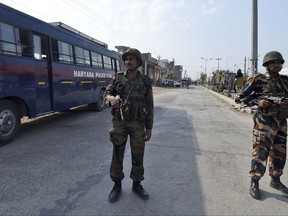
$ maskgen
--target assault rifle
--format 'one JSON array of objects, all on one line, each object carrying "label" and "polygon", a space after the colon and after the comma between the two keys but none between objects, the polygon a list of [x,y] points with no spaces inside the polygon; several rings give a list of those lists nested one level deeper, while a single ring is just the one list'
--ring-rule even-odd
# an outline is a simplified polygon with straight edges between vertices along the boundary
[{"label": "assault rifle", "polygon": [[125,119],[123,114],[123,110],[126,111],[123,109],[127,109],[127,107],[125,107],[128,101],[127,99],[129,98],[124,99],[123,101],[122,97],[121,99],[119,95],[115,96],[119,99],[120,105],[119,109],[120,111],[121,120],[124,120]]},{"label": "assault rifle", "polygon": [[282,102],[284,102],[284,104],[288,104],[288,98],[284,97],[272,96],[262,96],[258,99],[265,99],[273,103]]},{"label": "assault rifle", "polygon": [[134,87],[135,82],[133,82],[133,83],[126,98],[123,100],[120,96],[120,95],[115,96],[119,99],[120,103],[120,110],[121,120],[124,120],[125,119],[123,113],[123,108],[125,113],[126,110],[127,112],[128,107],[126,107],[126,106],[128,102],[129,97]]},{"label": "assault rifle", "polygon": [[264,95],[253,92],[253,93],[248,96],[247,96],[243,98],[236,98],[235,101],[237,103],[243,102],[245,104],[249,106],[257,105],[259,100],[264,99],[269,101],[270,102],[274,103],[274,104],[278,102],[284,102],[284,105],[288,106],[288,98],[284,97],[274,96]]}]

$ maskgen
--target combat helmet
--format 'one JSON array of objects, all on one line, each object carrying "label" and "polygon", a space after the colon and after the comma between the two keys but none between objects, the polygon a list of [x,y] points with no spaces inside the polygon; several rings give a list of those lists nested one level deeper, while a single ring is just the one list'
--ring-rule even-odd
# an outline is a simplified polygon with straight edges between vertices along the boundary
[{"label": "combat helmet", "polygon": [[285,61],[282,56],[281,53],[280,53],[276,51],[271,51],[266,54],[265,55],[263,59],[263,63],[262,66],[265,66],[268,62],[272,61],[277,60],[281,61],[281,64],[284,64]]},{"label": "combat helmet", "polygon": [[142,56],[140,51],[134,48],[130,48],[125,52],[123,53],[122,58],[124,62],[127,55],[131,55],[135,56],[138,61],[138,66],[140,67],[142,64]]}]

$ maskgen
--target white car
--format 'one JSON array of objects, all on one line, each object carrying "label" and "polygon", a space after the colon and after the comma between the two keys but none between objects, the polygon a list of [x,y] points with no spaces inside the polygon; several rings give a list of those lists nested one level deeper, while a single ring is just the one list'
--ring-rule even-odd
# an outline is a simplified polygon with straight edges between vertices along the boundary
[{"label": "white car", "polygon": [[162,81],[162,85],[169,86],[173,86],[173,80],[165,79],[163,80]]},{"label": "white car", "polygon": [[174,81],[173,86],[178,87],[180,87],[182,84],[180,82]]}]

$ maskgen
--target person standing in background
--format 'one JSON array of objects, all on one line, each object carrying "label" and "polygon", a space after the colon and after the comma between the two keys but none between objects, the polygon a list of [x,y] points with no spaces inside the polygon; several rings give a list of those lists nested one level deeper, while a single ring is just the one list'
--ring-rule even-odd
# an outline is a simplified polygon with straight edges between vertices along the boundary
[{"label": "person standing in background", "polygon": [[238,93],[242,88],[244,84],[244,77],[242,71],[241,73],[241,69],[238,69],[237,72],[236,76],[235,74],[234,89],[235,93]]}]

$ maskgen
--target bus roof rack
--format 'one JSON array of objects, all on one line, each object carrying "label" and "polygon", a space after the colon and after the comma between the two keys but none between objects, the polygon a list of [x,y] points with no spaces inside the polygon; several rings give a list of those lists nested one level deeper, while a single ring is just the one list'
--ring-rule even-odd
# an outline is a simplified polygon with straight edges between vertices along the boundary
[{"label": "bus roof rack", "polygon": [[79,35],[83,37],[96,43],[101,46],[106,47],[104,48],[108,48],[108,44],[105,43],[101,41],[91,37],[86,34],[83,33],[68,25],[61,22],[52,22],[48,23],[50,24],[57,27],[67,30],[71,32]]}]

